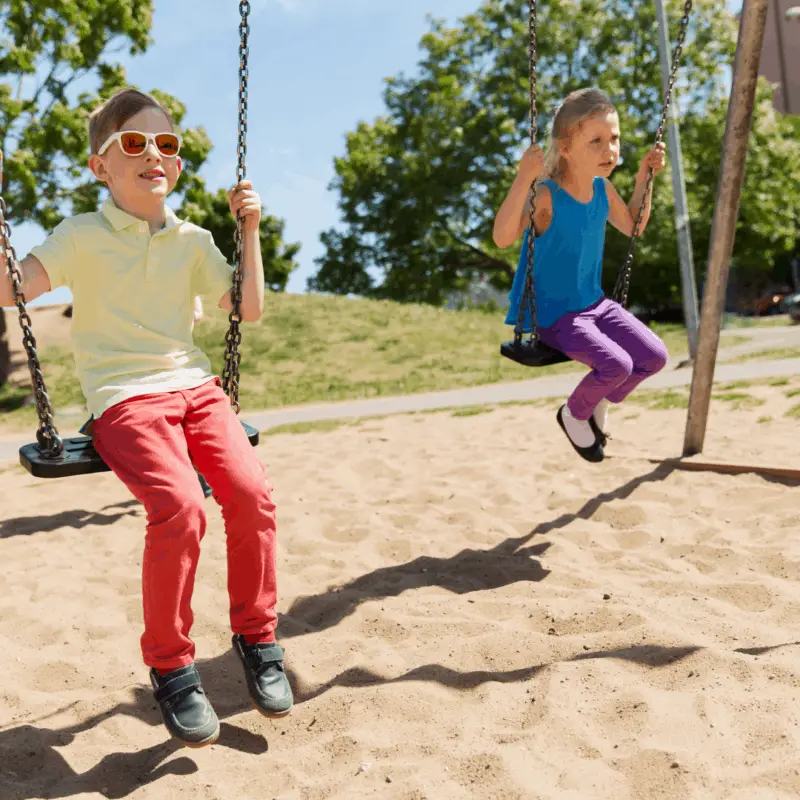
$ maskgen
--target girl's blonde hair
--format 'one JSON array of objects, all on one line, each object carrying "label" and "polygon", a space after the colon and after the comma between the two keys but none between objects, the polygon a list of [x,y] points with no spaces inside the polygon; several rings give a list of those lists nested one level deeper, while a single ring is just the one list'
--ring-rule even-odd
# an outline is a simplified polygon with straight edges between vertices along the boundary
[{"label": "girl's blonde hair", "polygon": [[564,99],[555,112],[550,128],[550,136],[540,180],[548,178],[556,180],[564,174],[564,160],[560,152],[559,143],[569,139],[583,122],[597,114],[616,113],[614,105],[608,95],[598,88],[588,88],[572,92]]}]

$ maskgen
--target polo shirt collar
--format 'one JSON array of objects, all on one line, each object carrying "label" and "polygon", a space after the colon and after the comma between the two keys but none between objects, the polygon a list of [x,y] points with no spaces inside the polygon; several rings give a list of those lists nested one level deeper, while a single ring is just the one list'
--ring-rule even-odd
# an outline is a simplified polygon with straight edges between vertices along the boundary
[{"label": "polo shirt collar", "polygon": [[[142,220],[124,211],[117,207],[111,195],[109,195],[103,204],[101,210],[103,214],[115,230],[119,231],[134,225],[140,226],[147,223]],[[183,224],[184,220],[179,219],[169,207],[165,206],[165,230],[171,230]]]}]

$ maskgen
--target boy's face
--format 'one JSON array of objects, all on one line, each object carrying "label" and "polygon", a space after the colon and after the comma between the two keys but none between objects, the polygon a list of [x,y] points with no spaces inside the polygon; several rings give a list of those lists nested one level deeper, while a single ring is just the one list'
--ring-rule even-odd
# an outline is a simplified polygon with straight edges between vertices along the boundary
[{"label": "boy's face", "polygon": [[585,120],[572,135],[566,148],[563,152],[570,164],[570,168],[582,174],[603,177],[608,177],[617,165],[620,152],[620,128],[618,115],[614,112],[596,114]]},{"label": "boy's face", "polygon": [[[175,186],[182,169],[180,156],[165,157],[158,150],[153,140],[149,140],[145,149],[139,156],[129,156],[123,152],[117,140],[101,156],[91,155],[89,165],[97,178],[107,184],[114,198],[135,206],[142,204],[149,205],[156,199],[163,201]],[[163,112],[156,108],[146,108],[134,115],[121,126],[122,131],[137,131],[153,134],[172,131],[172,127]]]}]

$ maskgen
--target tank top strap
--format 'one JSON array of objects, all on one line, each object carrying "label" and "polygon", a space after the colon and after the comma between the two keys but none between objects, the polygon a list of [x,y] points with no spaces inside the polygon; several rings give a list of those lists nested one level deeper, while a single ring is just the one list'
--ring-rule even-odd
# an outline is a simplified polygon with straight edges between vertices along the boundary
[{"label": "tank top strap", "polygon": [[609,207],[609,203],[607,193],[606,180],[602,177],[595,177],[594,182],[594,202],[599,209],[608,211]]},{"label": "tank top strap", "polygon": [[537,182],[540,184],[550,189],[551,194],[555,194],[559,188],[557,184],[551,179],[548,178]]},{"label": "tank top strap", "polygon": [[550,190],[551,203],[555,213],[556,207],[560,207],[562,202],[562,191],[559,185],[553,180],[548,178],[539,182],[540,185],[545,186]]}]

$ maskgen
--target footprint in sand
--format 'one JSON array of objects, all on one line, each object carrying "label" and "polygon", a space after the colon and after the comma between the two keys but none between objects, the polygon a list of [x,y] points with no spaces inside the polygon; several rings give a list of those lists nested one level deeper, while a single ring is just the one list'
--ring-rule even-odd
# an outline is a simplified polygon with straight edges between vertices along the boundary
[{"label": "footprint in sand", "polygon": [[355,544],[360,542],[367,538],[370,534],[370,530],[365,527],[358,527],[345,523],[331,523],[324,526],[322,533],[323,537],[330,542],[350,544]]},{"label": "footprint in sand", "polygon": [[647,512],[639,505],[635,503],[627,503],[623,504],[608,504],[600,507],[592,517],[595,521],[604,523],[615,529],[631,529],[646,525],[650,521]]},{"label": "footprint in sand", "polygon": [[765,611],[773,606],[773,598],[769,590],[760,585],[737,583],[707,589],[705,594],[731,604],[744,611],[758,612]]},{"label": "footprint in sand", "polygon": [[617,533],[615,537],[618,547],[624,550],[632,550],[646,547],[654,542],[655,537],[642,530],[627,530]]}]

